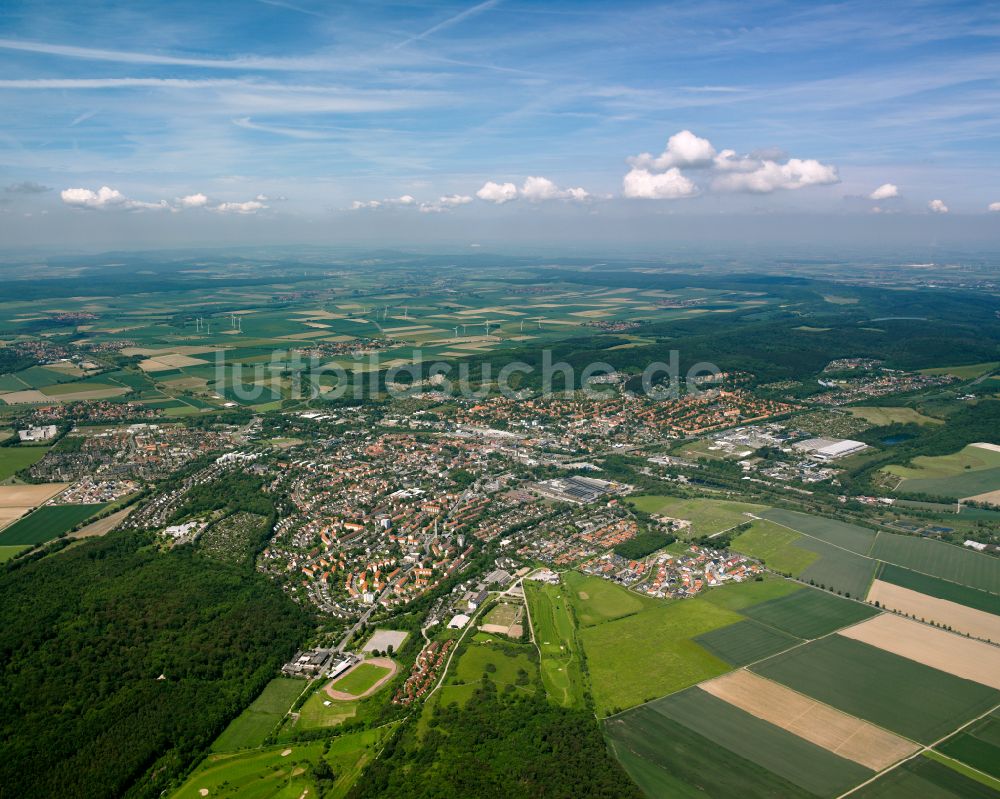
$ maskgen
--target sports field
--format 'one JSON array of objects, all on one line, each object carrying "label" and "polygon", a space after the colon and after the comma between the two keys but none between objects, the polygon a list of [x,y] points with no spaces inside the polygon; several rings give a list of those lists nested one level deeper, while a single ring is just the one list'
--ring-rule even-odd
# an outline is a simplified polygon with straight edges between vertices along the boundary
[{"label": "sports field", "polygon": [[335,691],[341,692],[355,696],[361,696],[371,689],[381,680],[391,673],[391,669],[379,664],[367,662],[362,662],[342,676],[331,683],[329,687]]},{"label": "sports field", "polygon": [[734,666],[742,666],[764,659],[802,642],[800,639],[749,619],[696,636],[695,642],[713,655]]},{"label": "sports field", "polygon": [[0,532],[0,545],[28,545],[42,543],[58,537],[89,517],[99,512],[106,505],[102,504],[90,504],[86,505],[73,505],[43,506]]},{"label": "sports field", "polygon": [[963,547],[929,539],[890,533],[880,532],[873,548],[872,557],[920,572],[993,593],[1000,593],[1000,559],[976,552]]},{"label": "sports field", "polygon": [[562,576],[566,595],[572,604],[578,623],[583,626],[592,626],[603,622],[620,618],[660,605],[658,600],[631,592],[625,588],[602,578],[573,572],[568,572]]},{"label": "sports field", "polygon": [[629,502],[639,510],[648,513],[689,520],[692,524],[690,531],[695,536],[708,535],[726,530],[750,520],[743,514],[750,512],[758,514],[767,507],[762,505],[724,500],[702,499],[686,499],[661,495],[643,495],[629,498]]},{"label": "sports field", "polygon": [[814,588],[805,588],[791,594],[746,608],[743,613],[756,621],[801,639],[816,638],[876,615],[879,611],[860,602],[852,601]]},{"label": "sports field", "polygon": [[211,751],[216,752],[225,752],[261,746],[267,737],[277,726],[306,686],[305,680],[278,677],[270,681],[259,696],[235,719],[229,725],[212,744]]},{"label": "sports field", "polygon": [[652,703],[652,709],[680,723],[723,748],[751,761],[817,796],[833,797],[874,775],[874,771],[837,755],[799,736],[755,716],[696,687]]},{"label": "sports field", "polygon": [[0,480],[6,480],[17,472],[30,466],[39,461],[49,451],[48,447],[36,447],[0,447]]},{"label": "sports field", "polygon": [[635,615],[580,630],[579,635],[586,656],[597,714],[607,715],[673,692],[728,671],[731,665],[701,647],[692,639],[712,630],[740,621],[742,616],[698,598],[670,602]]},{"label": "sports field", "polygon": [[[294,799],[323,796],[329,799],[343,799],[366,765],[393,729],[393,724],[381,728],[352,733],[330,739],[328,751],[324,754],[325,742],[291,743],[233,754],[214,754],[207,757],[178,790],[171,794],[171,799],[203,799],[207,797],[237,797],[249,799]],[[313,767],[322,758],[331,766],[335,779],[320,788],[313,775]]]},{"label": "sports field", "polygon": [[819,557],[817,553],[792,545],[803,537],[800,533],[766,520],[756,520],[748,530],[740,534],[732,543],[731,548],[735,551],[746,554],[761,561],[770,569],[797,577],[812,563]]},{"label": "sports field", "polygon": [[753,671],[851,715],[861,718],[904,736],[925,743],[934,741],[1000,702],[1000,692],[840,635],[832,635],[786,652],[751,667]]},{"label": "sports field", "polygon": [[569,603],[563,587],[543,584],[526,579],[523,583],[536,645],[540,653],[540,668],[542,680],[547,693],[552,700],[565,707],[583,707],[583,679],[580,654]]}]

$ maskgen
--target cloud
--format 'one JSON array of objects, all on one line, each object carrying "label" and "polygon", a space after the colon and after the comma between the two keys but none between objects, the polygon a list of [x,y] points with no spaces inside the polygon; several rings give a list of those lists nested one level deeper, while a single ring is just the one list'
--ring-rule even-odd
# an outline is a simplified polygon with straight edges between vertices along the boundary
[{"label": "cloud", "polygon": [[378,208],[382,206],[382,202],[378,200],[362,201],[356,200],[351,203],[351,210],[372,209]]},{"label": "cloud", "polygon": [[520,191],[521,196],[527,200],[535,202],[556,199],[570,199],[582,202],[590,197],[589,193],[581,187],[561,189],[553,182],[546,178],[538,176],[529,176],[525,181]]},{"label": "cloud", "polygon": [[177,200],[178,205],[183,208],[201,208],[206,206],[208,202],[208,197],[202,193],[196,193],[182,197]]},{"label": "cloud", "polygon": [[1000,212],[1000,202],[993,202],[988,205],[988,211],[993,212]]},{"label": "cloud", "polygon": [[628,198],[655,199],[678,199],[692,197],[698,194],[698,189],[694,182],[682,174],[678,168],[672,168],[662,173],[654,173],[642,168],[633,168],[623,179],[623,195]]},{"label": "cloud", "polygon": [[351,203],[351,210],[372,209],[395,206],[413,206],[417,204],[416,199],[412,196],[407,194],[396,198],[388,198],[381,200],[374,200],[364,201],[356,200]]},{"label": "cloud", "polygon": [[762,194],[769,193],[779,190],[794,190],[810,186],[827,185],[839,182],[839,177],[835,167],[823,164],[814,159],[802,159],[792,158],[783,164],[763,159],[753,171],[735,171],[716,177],[712,184],[713,190],[727,192],[744,192]]},{"label": "cloud", "polygon": [[512,183],[507,183],[499,184],[492,181],[488,181],[476,192],[476,196],[482,200],[492,202],[496,204],[503,204],[517,198],[518,194],[518,188]]},{"label": "cloud", "polygon": [[872,200],[879,201],[888,199],[897,198],[900,196],[899,189],[895,184],[885,183],[874,190],[868,197]]},{"label": "cloud", "polygon": [[214,207],[214,210],[220,213],[230,213],[242,215],[251,215],[268,208],[268,206],[261,202],[256,200],[241,202],[224,202]]},{"label": "cloud", "polygon": [[634,168],[661,172],[676,167],[690,167],[697,168],[710,166],[716,154],[716,150],[709,140],[697,136],[688,130],[682,130],[669,138],[665,151],[659,156],[655,157],[648,153],[643,153],[628,160]]},{"label": "cloud", "polygon": [[60,195],[63,202],[68,205],[79,208],[100,210],[109,209],[134,210],[165,210],[170,208],[169,204],[164,200],[154,203],[145,202],[128,198],[116,189],[107,186],[103,186],[96,191],[85,188],[69,188],[61,191]]},{"label": "cloud", "polygon": [[47,192],[52,189],[37,182],[29,181],[19,183],[11,184],[5,187],[4,192],[14,194],[34,194]]},{"label": "cloud", "polygon": [[454,194],[452,195],[441,196],[438,201],[440,205],[448,207],[455,207],[473,202],[473,197],[465,195]]},{"label": "cloud", "polygon": [[928,208],[932,213],[941,214],[945,214],[949,213],[949,208],[942,199],[933,199],[928,204]]}]

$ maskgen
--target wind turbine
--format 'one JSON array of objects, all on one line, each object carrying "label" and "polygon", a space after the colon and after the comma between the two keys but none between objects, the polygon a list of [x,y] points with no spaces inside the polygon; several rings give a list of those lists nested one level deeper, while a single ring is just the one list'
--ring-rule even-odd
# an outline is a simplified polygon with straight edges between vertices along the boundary
[{"label": "wind turbine", "polygon": [[485,323],[485,333],[486,337],[489,337],[489,327],[490,323],[488,319],[487,319]]},{"label": "wind turbine", "polygon": [[457,339],[458,335],[458,326],[457,326],[454,328],[455,332],[455,336]]},{"label": "wind turbine", "polygon": [[520,322],[520,332],[523,332],[524,319],[523,321],[523,318]]},{"label": "wind turbine", "polygon": [[464,323],[462,326],[463,334],[464,337],[466,334],[466,326]]}]

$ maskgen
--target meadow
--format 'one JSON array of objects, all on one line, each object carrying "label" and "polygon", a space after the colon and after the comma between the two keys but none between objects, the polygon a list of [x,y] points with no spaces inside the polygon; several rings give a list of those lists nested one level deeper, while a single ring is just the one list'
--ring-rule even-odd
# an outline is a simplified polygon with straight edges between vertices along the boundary
[{"label": "meadow", "polygon": [[40,446],[25,447],[21,446],[0,447],[0,481],[6,480],[22,469],[28,468],[40,460],[48,451],[50,447]]},{"label": "meadow", "polygon": [[267,738],[276,728],[295,701],[307,685],[303,680],[279,677],[270,681],[259,696],[235,719],[229,725],[212,744],[212,752],[225,752],[261,746]]},{"label": "meadow", "polygon": [[631,592],[621,586],[602,578],[569,571],[562,578],[566,594],[573,607],[576,618],[580,625],[586,627],[631,615],[661,604],[657,600]]},{"label": "meadow", "polygon": [[916,424],[920,425],[933,424],[944,424],[943,420],[928,416],[908,407],[875,407],[853,406],[845,409],[854,416],[865,420],[876,426],[886,426],[894,424]]},{"label": "meadow", "polygon": [[689,520],[692,524],[690,530],[693,536],[711,535],[750,521],[746,513],[759,514],[767,506],[726,500],[704,499],[686,499],[661,495],[643,495],[628,498],[628,502],[642,512]]},{"label": "meadow", "polygon": [[564,707],[583,707],[583,677],[581,659],[570,607],[563,586],[544,585],[526,579],[523,584],[535,641],[539,651],[542,682],[550,698]]},{"label": "meadow", "polygon": [[91,516],[97,513],[107,505],[101,504],[89,504],[85,505],[73,505],[43,506],[0,532],[0,545],[32,545],[46,542],[60,536]]},{"label": "meadow", "polygon": [[791,546],[803,537],[799,533],[766,520],[756,520],[747,531],[743,532],[732,541],[731,548],[735,551],[743,553],[762,561],[770,569],[797,577],[820,556],[816,553],[801,547]]}]

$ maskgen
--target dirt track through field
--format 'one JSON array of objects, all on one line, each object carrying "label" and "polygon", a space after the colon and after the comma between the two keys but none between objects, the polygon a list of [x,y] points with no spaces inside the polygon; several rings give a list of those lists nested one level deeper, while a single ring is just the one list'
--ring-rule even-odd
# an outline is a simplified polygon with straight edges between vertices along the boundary
[{"label": "dirt track through field", "polygon": [[842,757],[877,771],[885,768],[917,751],[920,747],[914,743],[862,720],[820,703],[779,684],[745,670],[739,670],[699,685],[701,689],[755,716],[771,723]]},{"label": "dirt track through field", "polygon": [[971,639],[891,614],[883,614],[837,633],[842,635],[924,664],[959,677],[977,682],[1000,690],[1000,647]]},{"label": "dirt track through field", "polygon": [[929,596],[907,588],[878,580],[874,580],[866,600],[870,602],[878,601],[882,607],[950,627],[957,631],[995,642],[1000,642],[1000,616],[947,600]]}]

